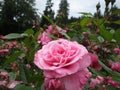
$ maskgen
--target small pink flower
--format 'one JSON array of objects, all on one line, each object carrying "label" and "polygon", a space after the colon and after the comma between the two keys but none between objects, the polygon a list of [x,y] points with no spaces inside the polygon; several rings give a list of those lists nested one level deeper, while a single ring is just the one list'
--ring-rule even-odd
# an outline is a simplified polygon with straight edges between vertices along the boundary
[{"label": "small pink flower", "polygon": [[109,62],[109,66],[110,66],[112,70],[119,72],[120,72],[120,62],[114,62],[116,63],[112,62]]},{"label": "small pink flower", "polygon": [[50,24],[46,30],[47,33],[52,33],[53,28],[52,24],[51,26]]},{"label": "small pink flower", "polygon": [[24,46],[23,48],[26,53],[28,50],[28,48]]},{"label": "small pink flower", "polygon": [[5,79],[4,81],[0,81],[0,86],[6,86],[7,82]]},{"label": "small pink flower", "polygon": [[15,63],[11,63],[11,69],[15,70],[18,69],[16,64]]},{"label": "small pink flower", "polygon": [[11,82],[6,86],[11,89],[12,89],[17,85],[23,82],[21,81],[13,81]]},{"label": "small pink flower", "polygon": [[114,48],[114,53],[118,55],[119,53],[120,55],[120,49],[118,48]]},{"label": "small pink flower", "polygon": [[47,34],[49,33],[44,32],[42,33],[38,36],[38,43],[42,43],[42,45],[44,45],[51,41],[53,39]]},{"label": "small pink flower", "polygon": [[0,80],[5,81],[9,80],[8,79],[8,73],[4,71],[3,70],[0,74]]},{"label": "small pink flower", "polygon": [[103,83],[104,78],[100,76],[98,76],[94,79],[91,79],[90,87],[93,88],[95,88],[95,86],[101,83],[102,81]]},{"label": "small pink flower", "polygon": [[5,76],[9,75],[8,74],[8,73],[3,71],[3,72],[0,73],[0,75]]},{"label": "small pink flower", "polygon": [[108,83],[110,85],[115,87],[116,88],[120,88],[119,84],[116,82],[112,80],[108,80],[107,84]]},{"label": "small pink flower", "polygon": [[48,28],[46,30],[47,33],[52,34],[58,36],[61,34],[58,32],[65,32],[63,33],[67,32],[67,29],[63,29],[57,26],[50,25],[49,27],[48,25]]},{"label": "small pink flower", "polygon": [[93,68],[98,69],[96,70],[101,70],[102,68],[100,64],[98,62],[98,56],[95,54],[93,54],[89,53],[89,54],[91,58],[91,65],[89,65]]},{"label": "small pink flower", "polygon": [[107,76],[104,80],[105,83],[109,85],[114,86],[116,88],[120,88],[119,84],[117,84],[119,83],[112,80],[111,79],[112,77],[111,76]]},{"label": "small pink flower", "polygon": [[14,44],[11,42],[7,42],[6,45],[8,49],[10,49],[14,47]]},{"label": "small pink flower", "polygon": [[0,54],[9,52],[9,49],[1,49],[0,52]]},{"label": "small pink flower", "polygon": [[[68,40],[62,39],[58,39],[60,40],[55,40],[50,42],[42,47],[42,49],[38,50],[36,54],[35,55],[34,62],[36,66],[37,66],[44,71],[44,74],[45,78],[52,79],[58,79],[62,82],[65,89],[60,89],[63,90],[82,90],[83,86],[87,83],[88,79],[91,75],[87,68],[90,64],[91,63],[90,56],[89,57],[87,49],[83,46],[77,43],[78,42],[73,42]],[[45,90],[50,90],[48,89],[47,89]],[[57,90],[55,89],[54,89],[52,90]]]},{"label": "small pink flower", "polygon": [[28,68],[31,68],[31,65],[30,64],[26,64],[27,69]]},{"label": "small pink flower", "polygon": [[6,39],[5,36],[1,35],[0,34],[0,39],[5,40]]},{"label": "small pink flower", "polygon": [[90,33],[86,32],[81,33],[85,36],[83,37],[88,37],[90,35],[88,34]]}]

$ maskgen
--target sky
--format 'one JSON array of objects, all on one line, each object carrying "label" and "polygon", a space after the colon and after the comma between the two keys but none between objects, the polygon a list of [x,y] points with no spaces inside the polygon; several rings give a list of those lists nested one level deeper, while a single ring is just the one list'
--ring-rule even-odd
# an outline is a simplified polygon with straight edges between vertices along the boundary
[{"label": "sky", "polygon": [[[67,0],[69,4],[69,9],[70,9],[69,13],[69,17],[74,16],[75,17],[79,17],[80,16],[79,12],[89,12],[93,14],[96,12],[96,6],[98,2],[100,2],[102,14],[104,12],[105,4],[104,0]],[[48,0],[36,0],[36,8],[38,9],[38,13],[43,13],[43,12],[45,9],[46,1]],[[53,9],[55,12],[56,14],[59,8],[59,4],[61,0],[52,0],[53,4],[54,2]],[[116,0],[116,1],[115,5],[120,8],[120,0]]]}]

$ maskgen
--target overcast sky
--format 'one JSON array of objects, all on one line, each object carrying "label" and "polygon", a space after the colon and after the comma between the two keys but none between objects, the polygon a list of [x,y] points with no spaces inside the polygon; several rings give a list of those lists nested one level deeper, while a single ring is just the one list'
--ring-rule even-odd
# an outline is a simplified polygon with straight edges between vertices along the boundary
[{"label": "overcast sky", "polygon": [[[74,17],[78,17],[81,15],[79,14],[77,13],[79,12],[89,12],[93,13],[96,12],[96,5],[99,1],[101,5],[101,9],[103,13],[104,11],[105,5],[104,0],[67,0],[69,4],[69,9],[70,9],[69,13],[69,17],[74,16]],[[45,5],[47,0],[36,0],[36,8],[37,8],[39,13],[43,13],[43,12],[45,9]],[[56,14],[57,12],[57,11],[59,8],[59,4],[61,0],[52,0],[52,1],[54,4],[53,9],[55,12]],[[116,0],[116,1],[115,5],[119,7],[120,9],[120,0]]]}]

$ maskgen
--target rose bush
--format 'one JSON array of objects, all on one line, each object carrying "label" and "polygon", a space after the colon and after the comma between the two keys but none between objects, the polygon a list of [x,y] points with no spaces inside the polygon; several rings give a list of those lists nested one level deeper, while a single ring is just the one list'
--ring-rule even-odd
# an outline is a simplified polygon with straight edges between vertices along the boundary
[{"label": "rose bush", "polygon": [[[57,90],[59,89],[55,89],[56,85],[55,87],[53,83],[51,83],[51,80],[55,79],[54,82],[55,83],[59,82],[58,81],[62,83],[59,87],[63,88],[59,90],[83,90],[82,89],[85,83],[86,84],[88,79],[91,75],[87,68],[90,64],[91,62],[90,57],[87,50],[84,46],[81,45],[76,42],[74,42],[67,40],[63,39],[59,39],[50,42],[46,45],[43,46],[42,49],[38,50],[35,55],[34,62],[38,67],[44,71],[44,75],[47,80],[46,82],[46,79],[44,84],[46,88],[45,90]],[[47,82],[47,86],[46,84]],[[52,86],[51,85],[52,84],[53,84]],[[52,89],[50,88],[52,87]],[[49,86],[51,87],[48,87]]]},{"label": "rose bush", "polygon": [[[100,6],[99,2],[97,6],[97,12],[95,16],[89,13],[81,13],[85,16],[79,18],[81,20],[73,21],[72,23],[68,23],[66,27],[61,28],[56,25],[62,25],[57,22],[53,23],[47,27],[43,27],[35,26],[34,28],[26,30],[26,31],[20,34],[18,33],[12,33],[4,36],[0,34],[0,90],[5,90],[9,89],[16,90],[119,90],[120,88],[120,39],[119,14],[119,9],[112,10],[113,4],[115,0],[105,0],[106,5],[106,9],[104,15],[106,16],[99,16]],[[114,16],[119,19],[113,20]],[[110,10],[108,7],[109,5],[112,6]]]}]

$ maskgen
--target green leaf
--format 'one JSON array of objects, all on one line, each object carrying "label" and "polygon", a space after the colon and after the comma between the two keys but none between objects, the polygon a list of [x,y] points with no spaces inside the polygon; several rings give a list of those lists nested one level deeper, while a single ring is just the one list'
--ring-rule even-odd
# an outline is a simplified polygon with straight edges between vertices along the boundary
[{"label": "green leaf", "polygon": [[81,14],[85,16],[92,16],[90,17],[94,16],[90,13],[86,12],[78,12]]},{"label": "green leaf", "polygon": [[120,42],[120,29],[119,29],[115,31],[114,38],[119,44]]},{"label": "green leaf", "polygon": [[106,90],[115,90],[117,89],[113,86],[109,85],[110,86],[107,86]]},{"label": "green leaf", "polygon": [[96,76],[99,76],[106,77],[106,74],[104,72],[100,71],[97,70],[93,68],[89,68],[92,73],[96,74]]},{"label": "green leaf", "polygon": [[118,20],[113,22],[116,24],[119,24],[120,26],[120,20]]},{"label": "green leaf", "polygon": [[5,62],[5,64],[8,64],[13,62],[17,60],[18,56],[20,56],[22,52],[16,52],[12,54]]},{"label": "green leaf", "polygon": [[27,29],[24,33],[24,34],[28,34],[28,35],[32,34],[33,35],[34,34],[34,30],[30,29]]},{"label": "green leaf", "polygon": [[9,75],[9,78],[10,82],[15,80],[16,78],[16,73],[12,72],[11,72],[7,75]]},{"label": "green leaf", "polygon": [[41,32],[40,30],[36,32],[34,36],[34,40],[35,38],[36,42],[39,35]]},{"label": "green leaf", "polygon": [[4,90],[2,86],[0,86],[0,90]]},{"label": "green leaf", "polygon": [[[53,25],[55,25],[52,19],[51,19],[45,15],[42,14],[42,15],[47,21],[48,19],[48,23],[49,22]],[[40,14],[41,14],[41,13],[40,12]]]},{"label": "green leaf", "polygon": [[58,30],[58,32],[65,36],[67,39],[71,39],[70,38],[65,32],[61,32],[62,28],[61,28],[58,26],[56,26]]},{"label": "green leaf", "polygon": [[32,47],[33,49],[32,44],[31,38],[25,38],[24,41],[25,46],[29,49],[27,50],[31,50]]},{"label": "green leaf", "polygon": [[87,24],[91,22],[91,18],[83,18],[80,23],[80,24],[82,27],[86,27]]},{"label": "green leaf", "polygon": [[16,87],[12,90],[36,90],[36,89],[29,86],[22,85],[19,85],[15,86]]},{"label": "green leaf", "polygon": [[120,9],[115,9],[117,10],[113,11],[112,15],[115,15],[120,14]]},{"label": "green leaf", "polygon": [[120,81],[119,77],[115,76],[117,75],[112,75],[112,78],[111,79],[119,83],[120,83]]},{"label": "green leaf", "polygon": [[110,41],[111,41],[113,37],[112,33],[111,33],[105,29],[105,28],[102,24],[100,27],[100,35],[103,36],[104,39]]},{"label": "green leaf", "polygon": [[16,33],[12,33],[5,36],[6,39],[14,39],[23,38],[24,36],[20,34]]},{"label": "green leaf", "polygon": [[30,73],[28,69],[27,69],[25,65],[22,64],[19,66],[20,70],[20,77],[23,82],[27,83],[30,77]]},{"label": "green leaf", "polygon": [[42,83],[41,88],[41,90],[44,90],[44,87]]}]

